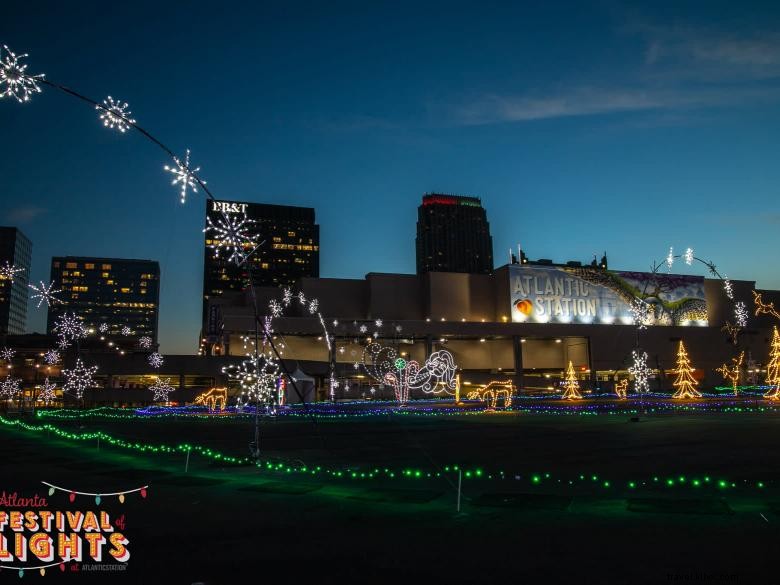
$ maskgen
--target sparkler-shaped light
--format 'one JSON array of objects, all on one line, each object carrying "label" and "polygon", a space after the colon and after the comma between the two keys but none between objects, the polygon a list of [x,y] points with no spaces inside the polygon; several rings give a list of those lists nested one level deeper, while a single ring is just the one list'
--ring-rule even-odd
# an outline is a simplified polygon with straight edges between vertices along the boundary
[{"label": "sparkler-shaped light", "polygon": [[643,300],[638,298],[634,298],[629,306],[629,309],[632,316],[633,324],[641,330],[646,329],[649,316],[649,304]]},{"label": "sparkler-shaped light", "polygon": [[128,108],[128,104],[119,100],[114,100],[112,96],[108,96],[102,105],[96,105],[96,109],[100,111],[99,118],[103,121],[103,125],[111,129],[116,129],[124,134],[131,126],[135,124],[136,120],[131,117],[131,112]]},{"label": "sparkler-shaped light", "polygon": [[15,276],[18,273],[23,272],[24,268],[17,268],[6,260],[4,265],[0,267],[0,280],[10,280],[13,285]]},{"label": "sparkler-shaped light", "polygon": [[666,262],[668,270],[671,271],[675,259],[673,251],[673,247],[669,247],[669,252],[666,258]]},{"label": "sparkler-shaped light", "polygon": [[12,97],[16,98],[18,102],[23,103],[29,101],[31,94],[41,92],[38,81],[44,79],[44,74],[32,75],[25,74],[28,65],[20,62],[29,55],[25,54],[17,55],[6,46],[2,45],[6,52],[5,58],[0,59],[0,100],[4,97]]},{"label": "sparkler-shaped light", "polygon": [[30,299],[38,299],[37,308],[40,308],[44,301],[48,307],[57,303],[62,303],[64,302],[55,295],[63,291],[60,289],[54,289],[54,283],[47,284],[40,280],[40,286],[38,287],[32,284],[28,284],[29,288],[33,290],[36,294],[31,295]]},{"label": "sparkler-shaped light", "polygon": [[[180,185],[180,200],[183,205],[186,201],[187,189],[190,188],[193,193],[197,192],[198,179],[195,173],[200,172],[200,167],[190,168],[190,150],[187,148],[184,163],[178,157],[174,157],[175,167],[164,166],[164,170],[173,174],[175,178],[171,181],[173,186]],[[207,182],[199,180],[204,184]]]},{"label": "sparkler-shaped light", "polygon": [[689,248],[686,249],[684,256],[684,260],[687,265],[692,265],[694,258],[694,253],[693,249],[689,247]]},{"label": "sparkler-shaped light", "polygon": [[254,220],[248,219],[245,213],[241,214],[229,215],[224,213],[215,221],[207,215],[207,225],[204,229],[203,233],[214,232],[209,247],[215,250],[215,256],[219,258],[220,250],[224,250],[228,255],[227,260],[238,265],[242,264],[250,253],[257,247],[256,236],[250,230]]}]

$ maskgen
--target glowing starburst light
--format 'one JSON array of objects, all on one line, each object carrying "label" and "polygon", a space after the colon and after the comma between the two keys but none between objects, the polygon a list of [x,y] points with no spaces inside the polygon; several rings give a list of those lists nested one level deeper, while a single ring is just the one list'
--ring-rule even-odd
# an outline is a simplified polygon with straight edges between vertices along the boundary
[{"label": "glowing starburst light", "polygon": [[17,268],[6,260],[4,265],[0,267],[0,280],[10,280],[12,285],[14,282],[15,274],[23,272],[24,268]]},{"label": "glowing starburst light", "polygon": [[31,295],[30,299],[38,299],[37,308],[40,308],[44,301],[49,308],[52,304],[62,303],[64,302],[55,295],[63,291],[60,289],[54,289],[54,283],[47,284],[42,281],[39,281],[40,285],[39,287],[32,284],[28,284],[29,288],[37,294]]},{"label": "glowing starburst light", "polygon": [[100,111],[99,117],[105,127],[112,129],[116,129],[124,134],[131,126],[135,124],[136,120],[131,117],[131,112],[128,108],[128,104],[119,100],[114,100],[112,96],[108,96],[101,105],[96,105],[96,110]]},{"label": "glowing starburst light", "polygon": [[221,249],[228,255],[227,260],[238,265],[242,264],[246,258],[257,246],[257,240],[251,229],[254,220],[248,219],[245,213],[229,215],[224,213],[214,221],[210,216],[207,216],[207,225],[204,229],[203,233],[214,232],[209,247],[215,250],[215,256],[219,258]]},{"label": "glowing starburst light", "polygon": [[[187,189],[190,188],[193,193],[197,192],[197,185],[199,180],[194,173],[200,172],[200,167],[190,168],[190,150],[187,148],[184,162],[175,156],[173,160],[176,166],[172,167],[165,165],[163,169],[173,174],[175,178],[171,181],[173,186],[180,185],[180,200],[183,205],[186,201]],[[205,181],[200,180],[201,183],[205,184]]]},{"label": "glowing starburst light", "polygon": [[4,45],[6,56],[0,60],[0,99],[6,97],[12,97],[16,98],[18,102],[23,103],[29,101],[30,97],[33,93],[40,93],[41,90],[38,82],[44,78],[44,74],[32,75],[28,75],[26,72],[28,65],[20,62],[29,55],[25,54],[17,55]]}]

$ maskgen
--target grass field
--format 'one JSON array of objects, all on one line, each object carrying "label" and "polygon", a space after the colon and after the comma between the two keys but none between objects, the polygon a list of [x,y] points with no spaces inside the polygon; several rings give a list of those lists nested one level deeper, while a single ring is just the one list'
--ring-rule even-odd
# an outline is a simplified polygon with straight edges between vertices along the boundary
[{"label": "grass field", "polygon": [[[56,580],[110,582],[232,583],[259,582],[271,573],[275,582],[393,582],[399,580],[458,583],[490,582],[643,583],[700,582],[777,583],[770,570],[780,534],[780,456],[775,448],[780,428],[780,412],[653,413],[631,423],[631,412],[563,415],[516,412],[440,416],[409,413],[337,418],[278,417],[261,421],[263,457],[283,468],[274,472],[192,454],[185,474],[186,452],[144,453],[95,440],[64,439],[54,430],[34,431],[0,424],[4,491],[43,493],[41,480],[76,490],[103,493],[150,484],[148,498],[128,496],[124,505],[112,500],[103,504],[127,516],[132,555],[126,572],[107,575],[56,575]],[[245,457],[252,434],[252,418],[218,417],[157,418],[93,416],[67,419],[40,417],[26,422],[38,426],[47,424],[78,436],[98,431],[137,444],[199,444],[228,456]],[[456,511],[458,472],[462,472],[461,511]],[[68,506],[65,494],[56,493],[51,503]],[[376,473],[376,477],[360,479],[359,473]]]}]

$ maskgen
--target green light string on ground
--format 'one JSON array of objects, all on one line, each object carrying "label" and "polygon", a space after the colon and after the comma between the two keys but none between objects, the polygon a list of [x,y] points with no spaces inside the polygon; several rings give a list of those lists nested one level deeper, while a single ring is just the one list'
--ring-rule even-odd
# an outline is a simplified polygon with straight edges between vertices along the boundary
[{"label": "green light string on ground", "polygon": [[36,426],[0,416],[0,423],[9,427],[16,427],[27,431],[38,432],[49,431],[63,439],[80,441],[101,440],[107,444],[141,453],[186,453],[195,453],[212,460],[234,465],[251,465],[276,474],[334,480],[411,479],[430,479],[441,478],[445,474],[461,475],[465,480],[500,480],[525,481],[534,486],[572,486],[587,485],[607,490],[622,487],[633,490],[643,487],[686,487],[695,488],[709,487],[725,490],[741,487],[751,487],[762,490],[774,482],[751,480],[734,481],[724,478],[714,479],[708,475],[697,477],[689,477],[685,475],[655,476],[641,480],[610,480],[595,474],[581,474],[573,479],[559,478],[549,473],[524,475],[508,474],[503,471],[488,472],[479,467],[471,469],[455,465],[443,466],[443,473],[406,468],[399,471],[384,467],[376,467],[364,470],[358,467],[335,469],[304,465],[296,466],[272,461],[258,462],[248,457],[233,457],[205,447],[185,443],[175,446],[142,444],[116,438],[100,431],[80,434],[68,432],[50,424]]}]

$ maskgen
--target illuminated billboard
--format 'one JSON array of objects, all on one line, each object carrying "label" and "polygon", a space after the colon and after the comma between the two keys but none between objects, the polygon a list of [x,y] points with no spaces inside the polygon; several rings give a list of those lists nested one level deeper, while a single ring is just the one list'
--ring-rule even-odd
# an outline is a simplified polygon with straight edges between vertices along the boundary
[{"label": "illuminated billboard", "polygon": [[644,300],[648,307],[647,325],[707,325],[707,310],[704,286],[704,277],[683,275],[609,271],[596,267],[578,267],[510,265],[509,269],[512,322],[536,323],[632,324],[634,320],[629,306],[636,299]]}]

